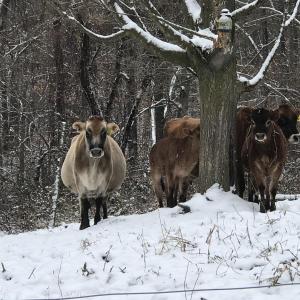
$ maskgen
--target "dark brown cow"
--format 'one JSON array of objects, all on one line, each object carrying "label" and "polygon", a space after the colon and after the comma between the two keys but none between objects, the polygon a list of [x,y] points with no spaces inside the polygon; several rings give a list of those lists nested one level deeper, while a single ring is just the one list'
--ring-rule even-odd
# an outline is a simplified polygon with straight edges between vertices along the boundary
[{"label": "dark brown cow", "polygon": [[[242,148],[251,124],[251,114],[254,109],[249,107],[243,107],[238,109],[236,121],[236,170],[237,174],[236,179],[236,185],[237,191],[240,197],[243,198],[245,187],[244,170],[241,158],[241,154]],[[277,112],[279,114],[279,118],[276,123],[279,125],[284,135],[290,144],[296,144],[300,142],[300,135],[297,129],[297,119],[300,111],[297,111],[287,104],[282,104],[273,112]],[[249,194],[248,199],[249,201],[253,201]]]},{"label": "dark brown cow", "polygon": [[80,201],[81,221],[80,230],[89,227],[88,211],[90,207],[90,200],[95,200],[96,207],[96,211],[94,219],[94,224],[100,221],[100,208],[103,207],[103,218],[107,218],[107,200],[110,194],[121,186],[125,176],[126,166],[126,162],[123,154],[117,143],[113,139],[110,135],[118,130],[118,126],[113,123],[107,124],[102,117],[96,116],[92,116],[85,122],[74,122],[73,128],[79,131],[79,135],[75,136],[72,140],[71,145],[64,161],[61,172],[61,177],[64,184],[67,187],[73,192],[79,195]]},{"label": "dark brown cow", "polygon": [[265,212],[270,209],[272,211],[276,210],[275,200],[278,182],[283,169],[287,154],[287,141],[281,129],[276,123],[279,118],[279,113],[266,110],[267,109],[257,109],[252,111],[251,116],[251,125],[242,149],[242,160],[245,167],[249,174],[249,190],[253,193],[255,191],[259,192],[261,197],[260,204],[260,212]]},{"label": "dark brown cow", "polygon": [[184,183],[188,178],[195,167],[198,163],[199,143],[200,127],[198,126],[192,129],[188,128],[183,128],[181,138],[166,137],[157,142],[152,148],[149,155],[150,165],[150,174],[154,191],[155,193],[160,207],[163,207],[163,195],[165,191],[168,207],[173,207],[177,205],[177,193],[182,194],[183,186]]}]

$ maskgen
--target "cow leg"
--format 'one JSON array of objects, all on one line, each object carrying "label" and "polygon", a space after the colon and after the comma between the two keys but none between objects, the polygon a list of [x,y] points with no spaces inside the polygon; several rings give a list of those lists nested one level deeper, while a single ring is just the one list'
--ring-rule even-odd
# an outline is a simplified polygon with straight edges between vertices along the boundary
[{"label": "cow leg", "polygon": [[102,203],[102,199],[99,197],[95,199],[96,209],[94,219],[94,225],[96,225],[101,219],[100,212],[100,208]]},{"label": "cow leg", "polygon": [[87,198],[80,198],[80,205],[81,219],[80,230],[82,230],[90,226],[89,221],[88,211],[90,207],[90,204]]},{"label": "cow leg", "polygon": [[174,207],[174,202],[173,198],[174,194],[174,187],[172,186],[168,188],[170,189],[169,190],[167,194],[167,207],[171,207],[170,208]]},{"label": "cow leg", "polygon": [[259,189],[261,197],[260,202],[260,212],[262,213],[266,213],[268,208],[268,204],[266,203],[265,196],[265,188],[262,184],[261,186],[260,184]]},{"label": "cow leg", "polygon": [[274,187],[271,191],[271,204],[270,211],[274,211],[276,210],[276,206],[275,202],[276,204],[276,199],[277,189],[275,188]]},{"label": "cow leg", "polygon": [[108,218],[107,207],[107,202],[108,196],[103,198],[102,199],[102,203],[103,215],[103,219],[107,219]]},{"label": "cow leg", "polygon": [[245,189],[245,185],[244,170],[243,166],[241,161],[238,161],[237,164],[237,176],[236,174],[237,187],[236,187],[238,194],[240,198],[243,198]]},{"label": "cow leg", "polygon": [[183,180],[181,191],[179,189],[179,202],[186,202],[187,194],[188,189],[190,184],[191,183],[189,179],[184,179],[186,180]]},{"label": "cow leg", "polygon": [[157,176],[151,174],[152,183],[153,189],[159,205],[159,207],[163,207],[163,193],[165,189],[165,186],[163,178],[159,175],[160,176],[155,175]]},{"label": "cow leg", "polygon": [[249,202],[253,202],[254,188],[252,182],[252,180],[249,174],[248,181],[248,200]]}]

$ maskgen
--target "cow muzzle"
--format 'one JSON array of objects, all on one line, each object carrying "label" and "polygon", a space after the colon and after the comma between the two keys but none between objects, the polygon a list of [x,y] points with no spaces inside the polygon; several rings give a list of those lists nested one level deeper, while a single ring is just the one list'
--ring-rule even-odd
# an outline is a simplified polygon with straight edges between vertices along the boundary
[{"label": "cow muzzle", "polygon": [[90,150],[90,157],[99,159],[99,158],[103,157],[104,153],[103,149],[99,148],[94,148]]},{"label": "cow muzzle", "polygon": [[266,134],[264,133],[256,133],[255,136],[255,140],[258,142],[263,143],[267,138]]},{"label": "cow muzzle", "polygon": [[289,143],[294,144],[298,144],[300,141],[300,134],[292,134],[289,138],[289,140],[288,138]]}]

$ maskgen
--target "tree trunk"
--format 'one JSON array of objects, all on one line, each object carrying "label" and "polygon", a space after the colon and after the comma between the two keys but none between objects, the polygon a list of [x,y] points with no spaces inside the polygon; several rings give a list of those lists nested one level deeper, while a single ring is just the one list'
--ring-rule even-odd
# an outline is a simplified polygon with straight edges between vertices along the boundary
[{"label": "tree trunk", "polygon": [[236,112],[237,99],[236,76],[236,62],[234,58],[226,67],[218,71],[213,71],[209,69],[203,70],[199,76],[200,112],[201,123],[200,130],[200,137],[201,145],[199,153],[199,181],[200,191],[203,193],[211,186],[215,183],[219,183],[225,191],[229,190],[230,184],[229,176],[230,150],[230,138],[231,130]]}]

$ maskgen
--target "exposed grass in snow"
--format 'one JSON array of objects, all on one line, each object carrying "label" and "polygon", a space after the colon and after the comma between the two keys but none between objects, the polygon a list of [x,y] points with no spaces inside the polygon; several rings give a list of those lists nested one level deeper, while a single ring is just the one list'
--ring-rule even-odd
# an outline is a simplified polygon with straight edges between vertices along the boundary
[{"label": "exposed grass in snow", "polygon": [[[300,200],[277,202],[278,211],[266,214],[258,213],[258,205],[249,203],[230,193],[226,193],[216,188],[211,188],[206,195],[210,201],[200,194],[196,195],[187,203],[191,208],[191,213],[181,214],[181,209],[177,207],[172,209],[165,208],[142,215],[111,217],[84,231],[78,231],[79,224],[71,224],[48,230],[42,230],[14,235],[0,235],[0,299],[48,298],[77,296],[113,292],[132,292],[203,288],[217,288],[293,282],[300,282],[299,242],[300,230]],[[199,293],[125,297],[115,296],[100,299],[198,299],[202,297],[209,299],[298,299],[300,292],[299,286],[292,287],[278,287],[255,290],[210,292]]]}]

